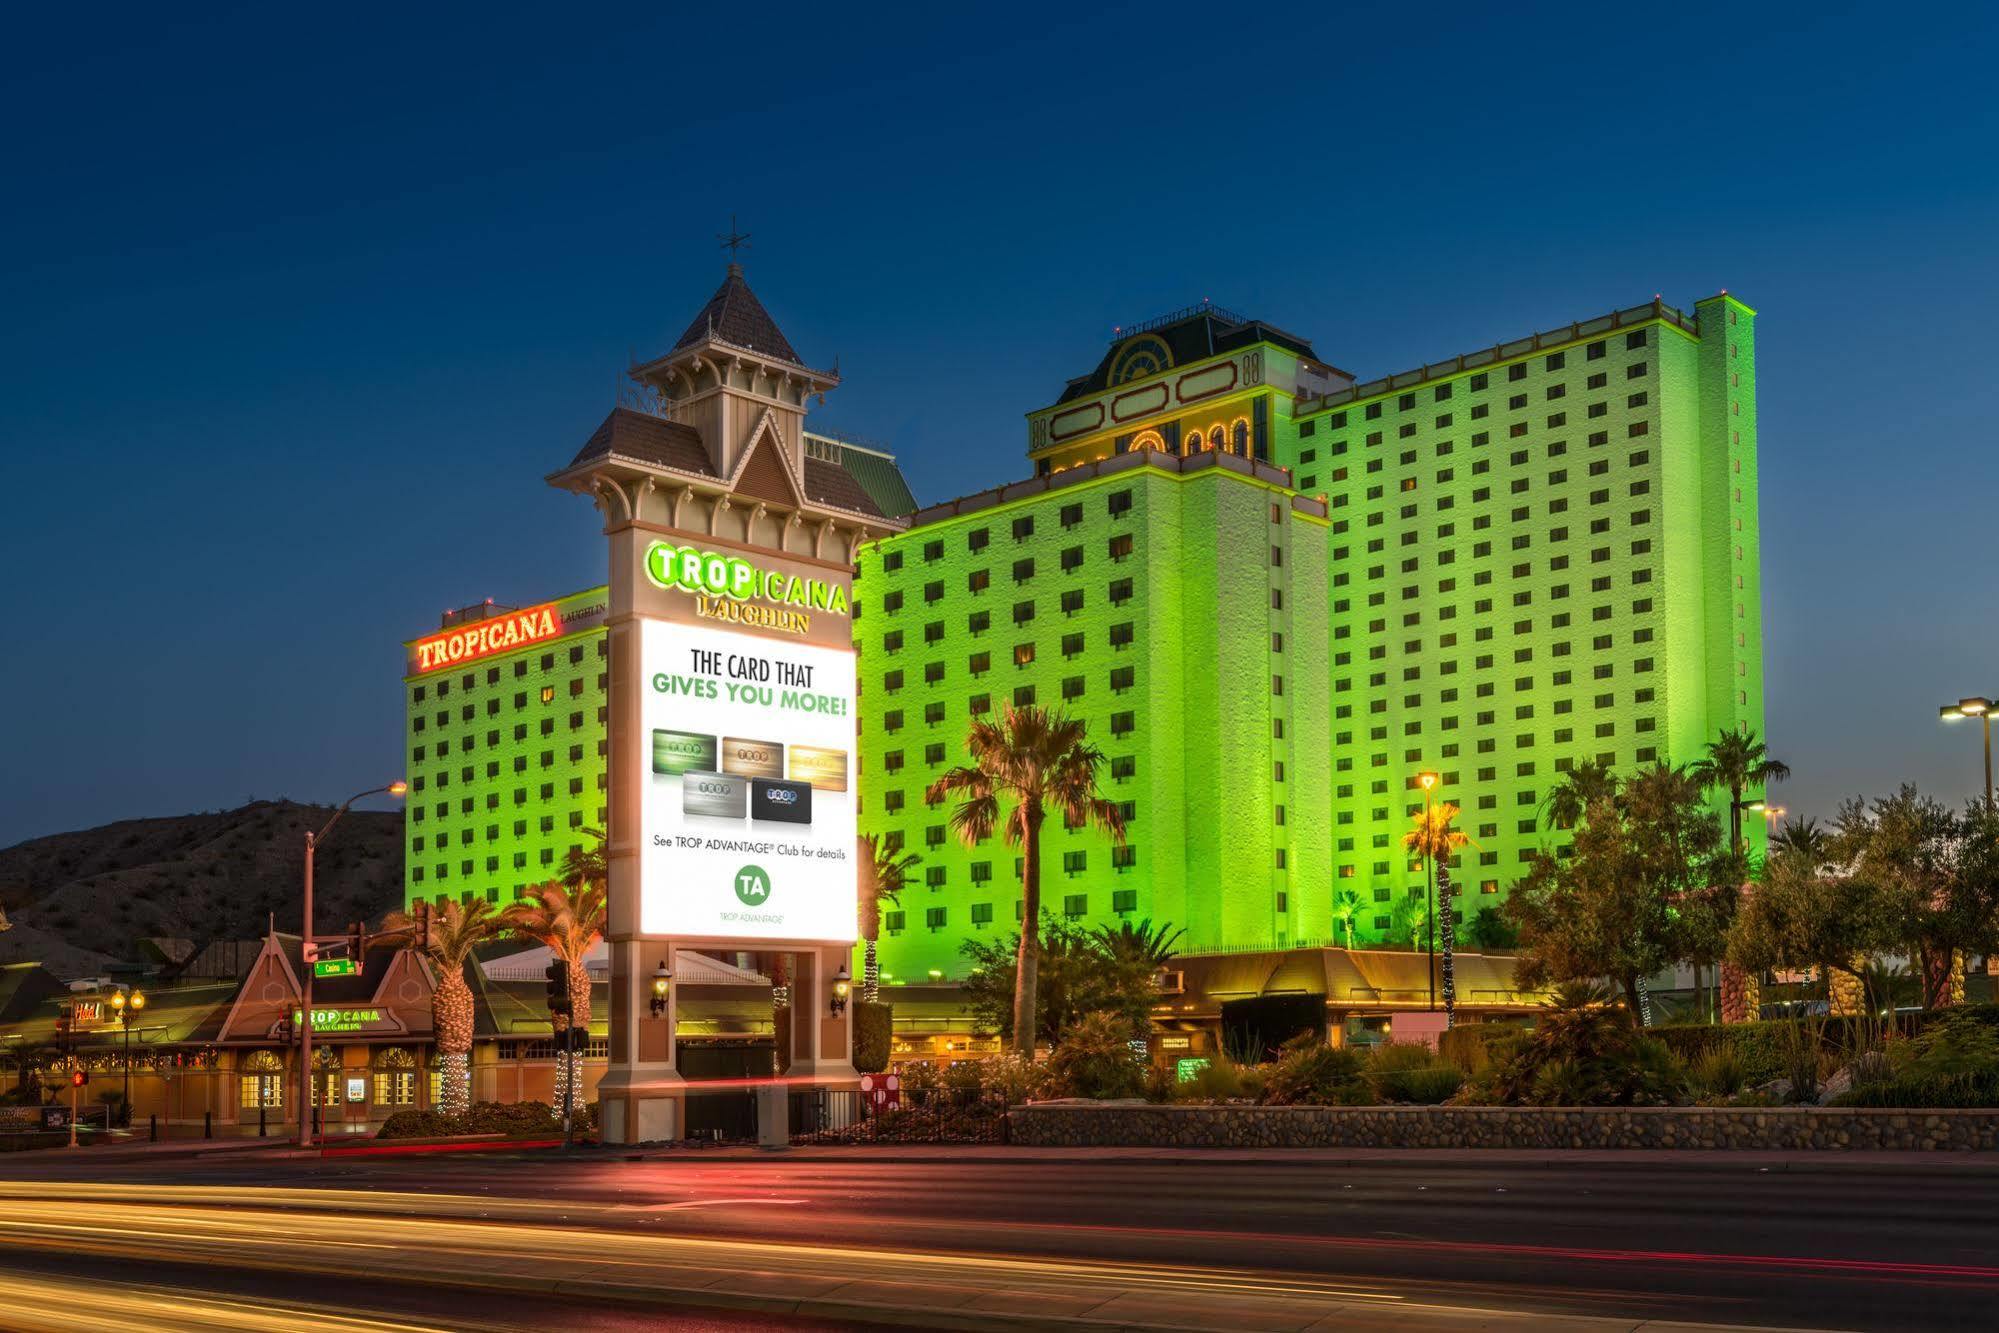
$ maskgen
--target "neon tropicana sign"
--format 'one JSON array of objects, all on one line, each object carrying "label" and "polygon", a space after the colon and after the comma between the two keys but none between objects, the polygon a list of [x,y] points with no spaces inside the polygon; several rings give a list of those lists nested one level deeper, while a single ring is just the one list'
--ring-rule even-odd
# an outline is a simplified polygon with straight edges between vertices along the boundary
[{"label": "neon tropicana sign", "polygon": [[645,568],[648,579],[658,587],[694,595],[697,616],[801,634],[809,631],[811,611],[844,616],[851,614],[845,587],[822,579],[765,568],[741,557],[656,541],[646,550]]},{"label": "neon tropicana sign", "polygon": [[491,617],[473,624],[457,627],[411,644],[416,674],[434,670],[562,636],[564,623],[553,602]]}]

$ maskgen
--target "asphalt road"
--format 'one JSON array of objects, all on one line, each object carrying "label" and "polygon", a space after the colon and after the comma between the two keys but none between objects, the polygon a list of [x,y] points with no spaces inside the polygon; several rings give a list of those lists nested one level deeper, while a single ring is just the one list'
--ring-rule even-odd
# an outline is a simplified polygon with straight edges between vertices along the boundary
[{"label": "asphalt road", "polygon": [[[1794,1171],[1709,1158],[1360,1164],[1303,1155],[1120,1157],[912,1149],[900,1154],[677,1155],[630,1160],[616,1153],[276,1160],[265,1156],[141,1162],[0,1161],[0,1269],[28,1281],[61,1277],[63,1253],[115,1259],[120,1217],[153,1241],[128,1245],[122,1268],[89,1270],[184,1290],[237,1291],[269,1279],[249,1255],[268,1236],[295,1235],[298,1246],[356,1246],[388,1225],[411,1229],[381,1238],[384,1262],[452,1229],[464,1249],[533,1247],[520,1263],[576,1267],[593,1281],[615,1282],[622,1246],[678,1246],[644,1258],[683,1272],[741,1265],[803,1282],[842,1271],[917,1284],[980,1281],[978,1264],[1054,1291],[1093,1282],[1157,1292],[1187,1326],[1234,1327],[1225,1301],[1257,1294],[1348,1302],[1388,1328],[1438,1310],[1837,1329],[1991,1328],[1999,1317],[1999,1169],[1928,1157],[1898,1169],[1819,1158]],[[444,1315],[511,1327],[549,1327],[530,1293],[465,1290],[444,1304],[395,1275],[313,1283],[311,1260],[299,1259],[309,1298],[445,1327]],[[604,1322],[575,1327],[625,1327],[612,1285],[603,1300],[554,1304]],[[722,1327],[793,1327],[761,1315],[720,1317]]]}]

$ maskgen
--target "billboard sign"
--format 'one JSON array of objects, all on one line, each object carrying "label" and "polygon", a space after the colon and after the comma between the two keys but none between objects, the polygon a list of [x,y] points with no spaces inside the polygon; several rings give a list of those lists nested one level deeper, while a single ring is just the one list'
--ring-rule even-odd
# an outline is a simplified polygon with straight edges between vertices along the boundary
[{"label": "billboard sign", "polygon": [[848,581],[840,573],[760,553],[746,555],[654,542],[644,556],[652,590],[639,627],[641,850],[640,930],[645,934],[725,940],[852,941],[856,935],[855,662],[850,645]]}]

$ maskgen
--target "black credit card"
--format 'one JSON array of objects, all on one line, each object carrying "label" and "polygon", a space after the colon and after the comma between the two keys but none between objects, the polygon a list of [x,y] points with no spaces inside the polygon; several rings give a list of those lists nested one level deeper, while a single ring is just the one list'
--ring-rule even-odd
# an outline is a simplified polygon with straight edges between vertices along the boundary
[{"label": "black credit card", "polygon": [[756,820],[810,824],[812,819],[811,804],[813,789],[809,783],[766,779],[750,779],[750,818]]}]

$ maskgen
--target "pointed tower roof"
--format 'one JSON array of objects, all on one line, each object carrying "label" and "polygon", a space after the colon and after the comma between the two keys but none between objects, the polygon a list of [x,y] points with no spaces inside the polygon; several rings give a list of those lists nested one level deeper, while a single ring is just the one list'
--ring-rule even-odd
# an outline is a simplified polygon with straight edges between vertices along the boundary
[{"label": "pointed tower roof", "polygon": [[741,265],[731,262],[724,281],[674,345],[673,351],[679,351],[711,337],[796,365],[803,363],[745,281]]}]

